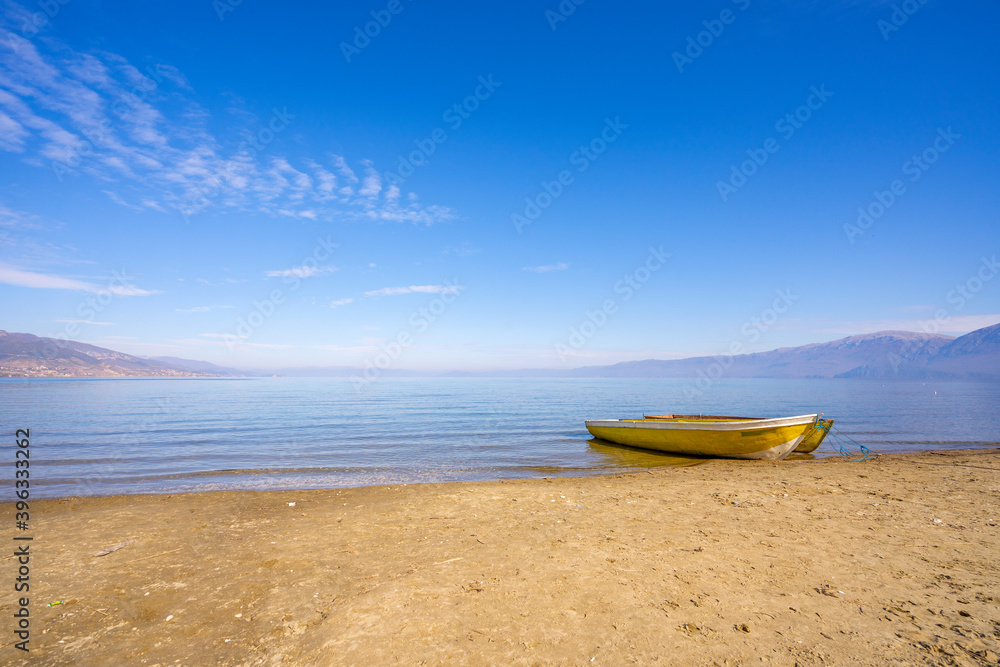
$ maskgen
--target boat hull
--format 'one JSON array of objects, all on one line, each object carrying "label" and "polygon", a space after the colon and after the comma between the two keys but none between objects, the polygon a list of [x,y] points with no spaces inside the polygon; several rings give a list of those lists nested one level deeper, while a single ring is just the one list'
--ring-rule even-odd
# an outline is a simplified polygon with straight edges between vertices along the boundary
[{"label": "boat hull", "polygon": [[810,453],[816,450],[824,440],[833,424],[835,420],[819,420],[814,429],[808,433],[806,436],[794,450],[795,453]]},{"label": "boat hull", "polygon": [[668,421],[661,419],[604,420],[588,420],[586,424],[588,431],[597,438],[624,445],[683,455],[765,460],[781,460],[790,454],[815,427],[819,415],[804,416],[774,419],[759,419],[744,421]]}]

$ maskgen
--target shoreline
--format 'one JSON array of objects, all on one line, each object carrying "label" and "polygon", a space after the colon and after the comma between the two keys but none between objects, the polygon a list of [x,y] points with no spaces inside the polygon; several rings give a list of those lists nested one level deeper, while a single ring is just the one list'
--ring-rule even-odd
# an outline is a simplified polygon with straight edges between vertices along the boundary
[{"label": "shoreline", "polygon": [[[596,475],[473,482],[396,484],[315,490],[235,491],[72,497],[32,500],[33,541],[30,655],[2,646],[6,664],[289,664],[576,664],[757,662],[761,657],[779,664],[951,662],[955,664],[993,664],[1000,655],[1000,561],[1000,447],[883,455],[857,463],[836,457],[776,462],[711,460],[698,465]],[[12,621],[13,593],[2,600],[0,615]],[[95,553],[126,544],[102,557]],[[13,502],[2,507],[13,518]]]},{"label": "shoreline", "polygon": [[[281,486],[274,488],[260,488],[249,486],[249,481],[243,482],[244,486],[206,485],[205,489],[179,489],[115,492],[81,495],[37,495],[37,490],[51,487],[64,482],[38,484],[33,497],[38,501],[96,498],[114,498],[232,492],[255,493],[274,491],[315,491],[372,488],[391,486],[410,486],[422,484],[472,484],[505,481],[512,482],[545,479],[573,479],[583,477],[603,477],[630,474],[653,470],[702,465],[719,459],[715,457],[684,457],[622,445],[601,442],[598,446],[605,450],[618,450],[618,455],[631,460],[630,467],[612,468],[553,466],[511,466],[512,476],[506,477],[401,481],[319,486]],[[327,468],[270,469],[249,468],[203,471],[187,474],[190,479],[213,477],[240,476],[248,479],[265,478],[269,476],[317,476],[330,474]],[[949,447],[942,449],[925,449],[884,452],[872,451],[870,457],[916,455],[928,453],[976,451],[1000,449],[1000,442],[983,444],[961,443],[961,447]],[[838,451],[817,451],[805,454],[793,454],[782,461],[790,463],[816,462],[831,459],[845,459]],[[516,476],[521,471],[544,469],[547,476]],[[862,455],[856,451],[849,454],[852,461]],[[160,475],[156,477],[175,477],[178,475]],[[499,470],[495,465],[490,470]]]}]

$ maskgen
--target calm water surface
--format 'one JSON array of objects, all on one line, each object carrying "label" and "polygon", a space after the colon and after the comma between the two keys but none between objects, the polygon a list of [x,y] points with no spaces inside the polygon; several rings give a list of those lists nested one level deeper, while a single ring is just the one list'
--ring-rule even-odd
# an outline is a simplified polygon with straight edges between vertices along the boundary
[{"label": "calm water surface", "polygon": [[[1000,405],[1000,384],[950,381],[885,382],[850,380],[722,380],[696,399],[684,398],[691,381],[670,379],[598,380],[442,379],[381,380],[359,394],[347,379],[266,378],[262,379],[100,380],[64,379],[0,380],[0,411],[10,443],[17,428],[31,429],[31,485],[33,497],[202,491],[232,488],[285,489],[611,473],[649,466],[691,464],[695,461],[602,444],[589,438],[584,419],[638,417],[644,413],[690,413],[786,416],[819,412],[836,419],[835,432],[848,435],[879,453],[962,447],[1000,446],[1000,434],[994,414]],[[815,455],[837,455],[837,449],[829,438]],[[4,484],[4,499],[11,500],[13,484]]]}]

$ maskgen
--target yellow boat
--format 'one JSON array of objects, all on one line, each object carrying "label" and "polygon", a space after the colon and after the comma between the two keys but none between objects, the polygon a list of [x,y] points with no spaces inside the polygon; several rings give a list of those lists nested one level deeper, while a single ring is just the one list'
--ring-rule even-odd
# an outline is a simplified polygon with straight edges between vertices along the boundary
[{"label": "yellow boat", "polygon": [[[797,453],[811,453],[819,447],[832,427],[834,420],[830,419],[819,419],[814,428],[806,436],[793,451]],[[763,418],[758,418],[727,416],[701,415],[643,415],[647,419],[682,420],[692,421],[697,420],[720,421],[755,421]]]},{"label": "yellow boat", "polygon": [[822,415],[813,414],[793,417],[768,419],[715,416],[668,415],[628,419],[589,420],[585,422],[589,432],[597,438],[624,445],[684,455],[707,456],[743,459],[782,460],[798,447],[806,437],[816,430]]},{"label": "yellow boat", "polygon": [[810,453],[816,450],[823,441],[829,432],[834,422],[832,419],[828,420],[820,419],[813,430],[807,434],[806,438],[795,448],[794,453]]}]

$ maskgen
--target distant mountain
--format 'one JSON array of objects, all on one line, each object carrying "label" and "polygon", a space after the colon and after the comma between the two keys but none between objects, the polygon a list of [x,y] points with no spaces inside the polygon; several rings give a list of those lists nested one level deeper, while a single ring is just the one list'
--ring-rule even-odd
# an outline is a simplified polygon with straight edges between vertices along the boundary
[{"label": "distant mountain", "polygon": [[502,371],[485,374],[467,373],[450,374],[455,376],[619,378],[695,378],[699,377],[758,378],[971,378],[1000,379],[1000,324],[959,337],[899,331],[888,331],[852,336],[834,341],[735,356],[725,355],[668,360],[647,360],[563,370],[530,369],[519,371]]},{"label": "distant mountain", "polygon": [[757,377],[780,378],[834,377],[847,378],[973,378],[1000,379],[1000,324],[956,338],[951,336],[898,331],[888,331],[853,336],[833,341],[746,355],[706,357],[664,361],[656,360],[629,362],[608,366],[575,369],[569,373],[575,377],[695,377],[721,372],[722,376],[733,378]]},{"label": "distant mountain", "polygon": [[160,356],[158,357],[142,357],[147,361],[156,363],[160,365],[180,370],[196,373],[205,373],[213,375],[228,376],[268,375],[259,371],[245,371],[216,365],[209,362],[185,359],[171,356]]},{"label": "distant mountain", "polygon": [[0,331],[0,377],[180,377],[214,375],[206,372],[193,372],[150,359],[146,359],[79,342],[40,337],[29,334]]},{"label": "distant mountain", "polygon": [[937,355],[928,361],[927,370],[952,376],[972,378],[1000,378],[1000,324],[977,330],[956,339],[941,348]]},{"label": "distant mountain", "polygon": [[[473,377],[680,378],[717,377],[740,378],[958,378],[1000,380],[1000,323],[959,337],[898,331],[888,331],[852,336],[834,341],[735,356],[723,355],[672,360],[648,360],[572,369],[530,369],[513,371],[429,373],[399,369],[381,370],[376,377]],[[204,362],[171,357],[141,358],[86,344],[0,331],[0,376],[52,377],[187,376],[247,376],[274,375],[300,377],[351,377],[364,375],[363,369],[347,366],[283,368],[271,373],[231,369]]]},{"label": "distant mountain", "polygon": [[832,377],[851,372],[860,367],[891,368],[893,354],[899,356],[905,351],[911,354],[905,365],[924,363],[942,347],[953,340],[951,336],[937,335],[926,336],[909,332],[887,331],[877,333],[852,336],[835,341],[736,356],[724,355],[673,360],[652,360],[620,363],[612,366],[582,368],[572,371],[572,375],[578,377],[697,377],[701,373],[709,373],[709,367],[722,367],[722,375],[729,377],[766,377],[781,378]]}]

